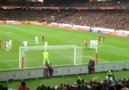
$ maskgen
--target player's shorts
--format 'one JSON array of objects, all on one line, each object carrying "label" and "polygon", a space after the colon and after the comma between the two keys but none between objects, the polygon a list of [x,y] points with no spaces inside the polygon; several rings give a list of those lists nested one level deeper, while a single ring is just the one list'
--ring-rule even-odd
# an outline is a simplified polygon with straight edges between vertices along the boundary
[{"label": "player's shorts", "polygon": [[45,58],[44,56],[44,60],[48,60],[48,59],[47,55]]},{"label": "player's shorts", "polygon": [[86,47],[88,44],[89,43],[85,43]]},{"label": "player's shorts", "polygon": [[27,45],[24,45],[24,47],[27,47]]}]

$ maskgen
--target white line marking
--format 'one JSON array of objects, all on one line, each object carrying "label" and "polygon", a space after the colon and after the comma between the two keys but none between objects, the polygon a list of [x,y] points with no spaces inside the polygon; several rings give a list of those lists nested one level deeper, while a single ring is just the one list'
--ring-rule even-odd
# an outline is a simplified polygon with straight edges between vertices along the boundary
[{"label": "white line marking", "polygon": [[19,60],[17,59],[13,59],[15,60],[1,60],[0,62],[15,62]]},{"label": "white line marking", "polygon": [[0,71],[12,70],[19,70],[19,68],[10,68],[6,69],[0,69]]},{"label": "white line marking", "polygon": [[[39,68],[43,68],[43,65],[41,66],[30,67],[26,67],[23,69],[34,69]],[[59,67],[62,66],[60,67],[65,66],[74,66],[74,64],[66,64],[64,65],[55,65],[55,67]],[[82,64],[81,63],[81,65],[82,65]]]},{"label": "white line marking", "polygon": [[[1,60],[0,62],[18,62],[18,59],[14,59],[12,60]],[[52,57],[54,58],[49,58],[49,59],[62,58],[75,58],[73,57]],[[99,58],[99,62],[108,62],[110,61],[104,60]],[[27,61],[28,61],[39,60],[37,59],[33,59],[35,58],[31,59],[27,59]],[[92,56],[77,56],[79,57],[83,57],[81,58],[86,57],[94,57]]]},{"label": "white line marking", "polygon": [[[18,61],[18,59],[8,60],[10,59],[6,60],[1,60],[0,62],[14,62]],[[62,58],[75,58],[73,57],[52,57],[54,58],[49,58],[49,59]],[[76,56],[79,57],[83,57],[81,58],[86,57],[94,57],[92,56]],[[32,59],[27,59],[27,61],[32,61],[38,58],[33,59],[35,58]],[[98,60],[102,60],[104,61],[106,60],[100,59]]]}]

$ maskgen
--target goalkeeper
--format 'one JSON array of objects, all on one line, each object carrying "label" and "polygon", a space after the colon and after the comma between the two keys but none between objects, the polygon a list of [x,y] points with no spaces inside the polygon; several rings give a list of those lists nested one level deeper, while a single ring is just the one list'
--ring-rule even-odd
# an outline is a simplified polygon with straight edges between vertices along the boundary
[{"label": "goalkeeper", "polygon": [[46,51],[44,51],[43,54],[43,65],[47,64],[45,63],[49,64],[49,57],[48,59],[49,53]]}]

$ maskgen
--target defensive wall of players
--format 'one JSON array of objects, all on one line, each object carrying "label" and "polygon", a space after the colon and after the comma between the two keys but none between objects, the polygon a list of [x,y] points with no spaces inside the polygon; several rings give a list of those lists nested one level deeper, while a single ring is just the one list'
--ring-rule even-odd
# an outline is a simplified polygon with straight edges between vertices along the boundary
[{"label": "defensive wall of players", "polygon": [[104,28],[95,27],[85,26],[75,25],[60,23],[52,23],[48,24],[47,22],[39,23],[35,21],[11,21],[13,20],[9,21],[8,20],[6,21],[0,21],[0,24],[21,24],[36,25],[51,26],[61,28],[66,28],[72,30],[78,30],[89,31],[94,32],[107,34],[116,36],[129,37],[129,30],[119,30]]},{"label": "defensive wall of players", "polygon": [[[21,70],[17,71],[4,72],[0,72],[0,81],[8,81],[9,79],[18,80],[25,79],[40,78],[44,77],[44,75],[43,68],[40,69],[28,70],[19,71]],[[88,73],[88,65],[74,65],[76,66],[71,66],[59,67],[55,67],[54,70],[54,74],[52,75],[57,76],[71,75],[84,74]],[[112,70],[118,70],[129,69],[129,62],[118,62],[114,63],[106,63],[96,64],[95,67],[95,72],[102,72]]]}]

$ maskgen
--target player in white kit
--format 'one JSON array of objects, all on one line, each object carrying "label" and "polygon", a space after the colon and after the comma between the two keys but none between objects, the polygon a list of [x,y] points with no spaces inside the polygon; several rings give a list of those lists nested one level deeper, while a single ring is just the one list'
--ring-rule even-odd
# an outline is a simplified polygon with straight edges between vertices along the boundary
[{"label": "player in white kit", "polygon": [[10,49],[9,41],[6,41],[5,43],[5,47],[6,51],[9,51]]},{"label": "player in white kit", "polygon": [[38,40],[38,36],[35,36],[35,43],[38,44],[39,44]]},{"label": "player in white kit", "polygon": [[[23,41],[23,46],[26,47],[28,46],[28,41]],[[27,51],[27,49],[24,50]]]},{"label": "player in white kit", "polygon": [[9,40],[9,48],[11,51],[12,47],[12,40]]}]

